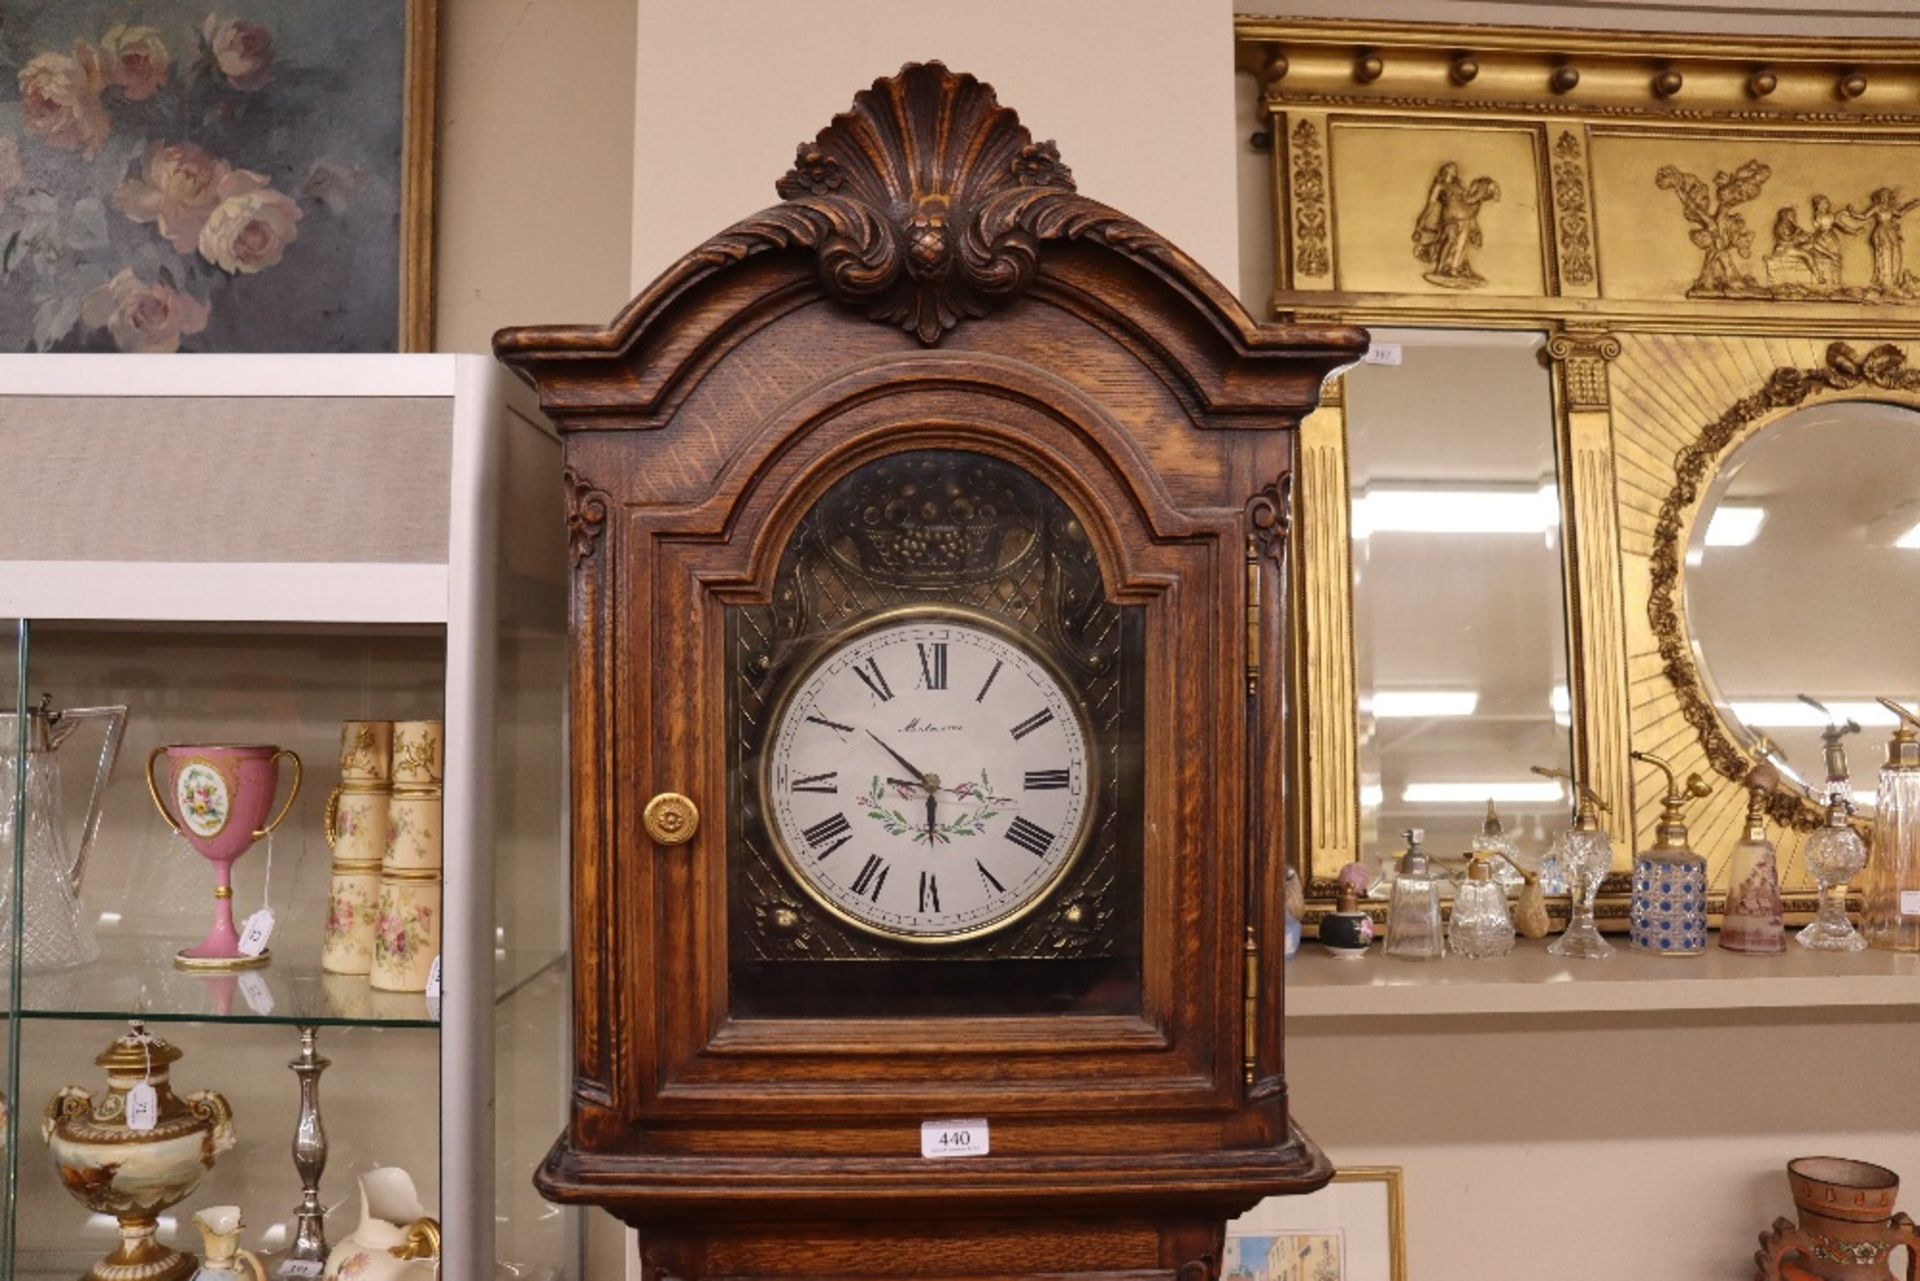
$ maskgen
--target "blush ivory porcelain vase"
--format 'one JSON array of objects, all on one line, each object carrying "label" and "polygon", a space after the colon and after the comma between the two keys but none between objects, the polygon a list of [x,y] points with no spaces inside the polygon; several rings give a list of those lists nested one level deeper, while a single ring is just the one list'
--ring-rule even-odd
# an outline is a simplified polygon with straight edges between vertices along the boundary
[{"label": "blush ivory porcelain vase", "polygon": [[1887,1259],[1895,1246],[1907,1246],[1905,1281],[1920,1279],[1920,1233],[1906,1214],[1894,1212],[1899,1177],[1889,1169],[1859,1161],[1832,1157],[1806,1157],[1788,1163],[1789,1184],[1798,1215],[1798,1224],[1781,1217],[1759,1239],[1761,1248],[1755,1253],[1756,1281],[1895,1281]]},{"label": "blush ivory porcelain vase", "polygon": [[[63,1185],[87,1210],[119,1220],[121,1244],[86,1274],[86,1281],[182,1281],[195,1273],[195,1260],[155,1240],[159,1215],[191,1194],[219,1155],[235,1145],[231,1109],[223,1096],[207,1090],[179,1098],[170,1087],[170,1069],[183,1052],[136,1024],[94,1060],[107,1073],[108,1089],[94,1094],[70,1085],[51,1098],[41,1128]],[[145,1082],[155,1091],[155,1125],[144,1132],[128,1127],[128,1093]]]},{"label": "blush ivory porcelain vase", "polygon": [[368,1170],[359,1178],[362,1212],[358,1226],[330,1252],[324,1274],[327,1281],[426,1281],[437,1276],[440,1251],[439,1223],[425,1213],[410,1175],[396,1166]]}]

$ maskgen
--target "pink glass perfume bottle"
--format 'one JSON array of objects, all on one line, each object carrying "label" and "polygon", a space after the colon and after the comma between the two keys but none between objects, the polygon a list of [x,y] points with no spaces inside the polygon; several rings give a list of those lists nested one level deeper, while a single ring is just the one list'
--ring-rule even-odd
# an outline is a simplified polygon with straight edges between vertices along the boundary
[{"label": "pink glass perfume bottle", "polygon": [[1749,954],[1780,954],[1786,950],[1776,848],[1767,835],[1767,805],[1779,782],[1778,772],[1769,765],[1758,765],[1746,776],[1749,798],[1744,835],[1732,850],[1728,868],[1728,893],[1718,945],[1724,950]]}]

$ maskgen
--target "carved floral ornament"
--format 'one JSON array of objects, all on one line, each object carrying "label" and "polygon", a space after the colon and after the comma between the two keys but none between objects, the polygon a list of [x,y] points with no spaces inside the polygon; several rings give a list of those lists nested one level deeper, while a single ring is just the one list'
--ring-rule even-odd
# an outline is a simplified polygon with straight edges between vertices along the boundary
[{"label": "carved floral ornament", "polygon": [[[1659,512],[1650,560],[1651,588],[1648,609],[1665,675],[1678,697],[1683,718],[1696,733],[1712,767],[1726,778],[1742,782],[1754,765],[1731,739],[1706,694],[1694,664],[1678,602],[1684,536],[1691,514],[1725,451],[1744,436],[1753,425],[1775,411],[1799,406],[1815,396],[1871,389],[1920,394],[1920,369],[1909,367],[1907,354],[1895,344],[1878,344],[1863,356],[1847,342],[1830,344],[1822,366],[1812,368],[1778,367],[1760,389],[1738,400],[1675,455],[1675,478]],[[1769,815],[1777,822],[1808,831],[1820,821],[1820,813],[1795,794],[1781,789],[1769,797]]]},{"label": "carved floral ornament", "polygon": [[1109,207],[1077,194],[1070,170],[1051,141],[1036,142],[1013,110],[1000,106],[990,86],[933,62],[906,66],[896,77],[877,80],[812,140],[799,145],[793,167],[775,185],[784,202],[740,223],[705,245],[701,253],[721,262],[788,245],[809,246],[817,253],[821,281],[832,296],[880,322],[898,325],[931,346],[964,319],[981,316],[1027,289],[1037,273],[1042,241],[1090,237],[1133,252],[1173,256],[1177,253],[1147,229]]}]

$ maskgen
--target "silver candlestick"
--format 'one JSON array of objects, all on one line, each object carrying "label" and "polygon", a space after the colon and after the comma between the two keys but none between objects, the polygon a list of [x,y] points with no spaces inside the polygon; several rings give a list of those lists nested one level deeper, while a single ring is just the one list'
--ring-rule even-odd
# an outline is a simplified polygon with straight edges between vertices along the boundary
[{"label": "silver candlestick", "polygon": [[301,1180],[301,1200],[296,1212],[294,1241],[287,1259],[324,1264],[329,1253],[324,1230],[324,1213],[319,1194],[319,1182],[327,1162],[328,1150],[318,1099],[319,1076],[331,1061],[316,1052],[317,1026],[302,1025],[298,1028],[301,1040],[300,1056],[288,1065],[298,1078],[300,1101],[292,1152],[295,1166]]}]

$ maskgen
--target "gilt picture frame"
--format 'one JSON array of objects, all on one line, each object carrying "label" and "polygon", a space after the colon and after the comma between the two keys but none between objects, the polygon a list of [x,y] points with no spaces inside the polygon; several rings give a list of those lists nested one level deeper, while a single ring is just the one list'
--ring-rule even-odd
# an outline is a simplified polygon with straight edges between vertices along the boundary
[{"label": "gilt picture frame", "polygon": [[1227,1281],[1406,1281],[1403,1175],[1401,1167],[1356,1167],[1339,1170],[1327,1186],[1311,1195],[1268,1198],[1229,1225],[1220,1275]]},{"label": "gilt picture frame", "polygon": [[432,252],[437,0],[352,0],[353,21],[331,0],[18,0],[0,23],[0,350],[36,352],[368,352],[432,349]]}]

